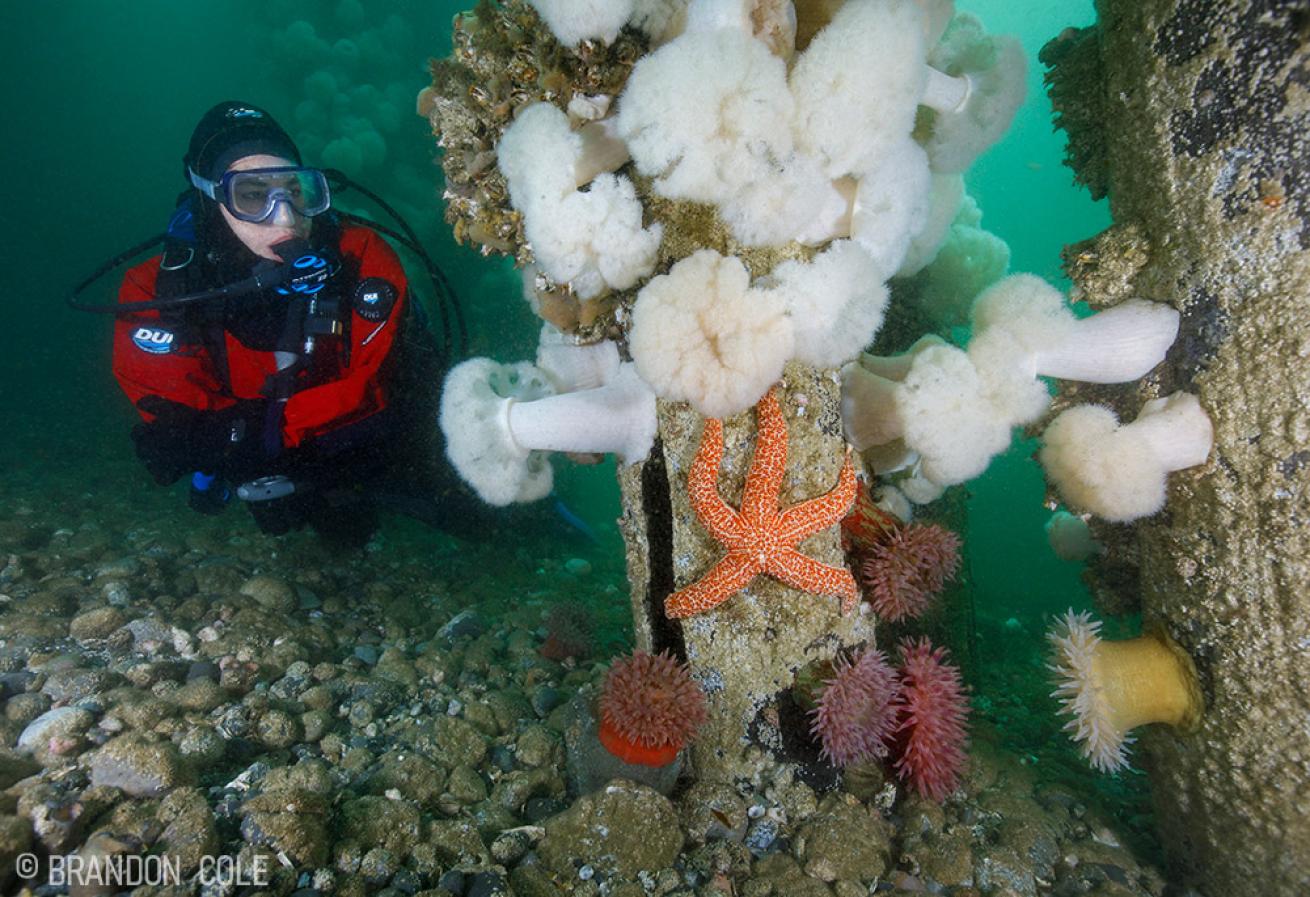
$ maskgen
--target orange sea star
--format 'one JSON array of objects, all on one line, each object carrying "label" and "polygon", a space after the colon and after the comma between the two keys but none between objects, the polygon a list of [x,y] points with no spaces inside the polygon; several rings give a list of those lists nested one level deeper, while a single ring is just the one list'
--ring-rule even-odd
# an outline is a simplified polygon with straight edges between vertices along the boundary
[{"label": "orange sea star", "polygon": [[796,546],[807,537],[839,522],[856,497],[857,479],[848,453],[835,488],[826,493],[781,511],[778,504],[785,470],[788,439],[786,425],[774,388],[757,403],[757,441],[751,466],[747,473],[740,511],[729,506],[718,493],[717,477],[724,451],[722,421],[708,418],[688,479],[688,495],[696,514],[713,538],[727,548],[727,554],[696,582],[671,594],[664,603],[669,618],[681,618],[712,609],[762,574],[768,575],[800,591],[841,596],[843,614],[855,607],[859,593],[853,576],[847,568],[828,565],[800,553]]}]

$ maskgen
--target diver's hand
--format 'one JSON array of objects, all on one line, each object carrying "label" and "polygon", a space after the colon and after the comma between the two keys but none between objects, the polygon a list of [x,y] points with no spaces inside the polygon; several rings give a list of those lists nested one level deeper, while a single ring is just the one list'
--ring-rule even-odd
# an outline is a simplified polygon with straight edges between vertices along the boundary
[{"label": "diver's hand", "polygon": [[203,411],[157,396],[146,396],[137,403],[139,409],[155,418],[132,428],[132,436],[138,454],[155,480],[162,485],[172,484],[185,472],[197,470],[216,471],[237,479],[258,467],[263,455],[262,433],[267,405],[266,400],[245,400],[223,410]]},{"label": "diver's hand", "polygon": [[177,481],[188,469],[188,437],[192,415],[199,413],[183,405],[154,396],[147,396],[140,400],[137,407],[154,417],[152,421],[139,423],[133,427],[130,434],[137,454],[158,485],[169,485]]}]

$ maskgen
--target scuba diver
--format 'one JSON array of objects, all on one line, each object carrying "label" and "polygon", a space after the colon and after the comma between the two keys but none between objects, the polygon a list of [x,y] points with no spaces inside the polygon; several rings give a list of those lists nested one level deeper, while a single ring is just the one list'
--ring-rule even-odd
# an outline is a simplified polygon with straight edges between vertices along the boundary
[{"label": "scuba diver", "polygon": [[[384,202],[338,173],[304,166],[295,143],[267,112],[247,103],[228,101],[211,108],[196,126],[183,161],[190,187],[180,197],[166,234],[128,250],[78,285],[69,303],[79,309],[115,313],[112,372],[142,418],[130,433],[137,454],[157,484],[168,485],[190,476],[189,506],[204,514],[220,513],[234,496],[246,503],[261,531],[277,535],[307,524],[331,541],[361,546],[376,527],[378,508],[397,510],[459,535],[480,535],[492,516],[448,467],[436,421],[441,378],[452,359],[452,316],[462,339],[463,321],[450,285],[423,252],[409,227]],[[379,231],[418,253],[434,283],[444,332],[444,349],[432,335],[397,255]],[[115,306],[79,305],[75,296],[118,263],[162,241],[163,252],[126,271]],[[357,188],[396,218],[408,237],[332,207],[333,189]]]}]

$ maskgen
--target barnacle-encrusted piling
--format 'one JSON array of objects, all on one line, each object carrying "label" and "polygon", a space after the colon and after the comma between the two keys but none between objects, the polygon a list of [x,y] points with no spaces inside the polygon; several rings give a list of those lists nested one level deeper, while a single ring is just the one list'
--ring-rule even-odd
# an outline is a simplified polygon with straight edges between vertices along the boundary
[{"label": "barnacle-encrusted piling", "polygon": [[[620,469],[624,508],[621,524],[627,547],[638,646],[649,651],[671,648],[687,658],[707,693],[711,718],[694,743],[695,774],[718,781],[752,781],[789,804],[786,786],[802,766],[818,764],[818,749],[808,739],[808,720],[787,698],[795,671],[872,637],[872,618],[853,613],[841,619],[836,597],[803,594],[764,576],[714,614],[676,623],[665,618],[662,601],[676,588],[695,580],[722,556],[722,548],[705,534],[688,502],[686,476],[699,441],[704,418],[684,402],[659,401],[659,438],[648,462]],[[526,1],[482,2],[453,23],[453,54],[430,64],[434,82],[418,98],[418,112],[429,119],[442,154],[446,218],[459,242],[513,257],[521,268],[537,261],[521,214],[511,203],[509,184],[495,151],[505,132],[525,107],[544,101],[571,113],[592,102],[603,108],[620,96],[636,61],[651,49],[648,34],[625,27],[614,42],[586,41],[572,47],[563,45]],[[781,393],[791,441],[783,500],[792,503],[831,490],[843,458],[837,373],[791,363]],[[617,172],[632,181],[648,222],[661,222],[664,231],[653,266],[656,275],[703,248],[740,260],[754,279],[764,277],[786,260],[810,261],[819,250],[796,242],[750,247],[735,238],[712,204],[658,195],[652,180],[628,164]],[[626,354],[632,307],[645,278],[632,289],[611,289],[595,299],[579,299],[568,285],[537,275],[535,308],[541,317],[581,343],[614,338]],[[739,500],[754,441],[754,415],[748,410],[726,422],[727,445],[719,485],[730,502]],[[843,564],[836,526],[805,541],[805,553],[830,564]]]},{"label": "barnacle-encrusted piling", "polygon": [[1195,661],[1208,709],[1191,735],[1163,729],[1144,733],[1141,749],[1174,874],[1206,894],[1310,894],[1310,697],[1310,451],[1310,175],[1310,19],[1302,4],[1229,0],[1098,0],[1099,25],[1062,35],[1044,49],[1052,98],[1070,140],[1069,159],[1082,183],[1110,197],[1115,224],[1110,230],[1068,252],[1068,269],[1085,298],[1103,308],[1137,295],[1168,301],[1183,313],[1180,335],[1163,366],[1139,384],[1114,388],[1065,386],[1057,404],[1094,397],[1131,416],[1145,400],[1184,390],[1196,394],[1214,423],[1215,446],[1207,465],[1172,476],[1166,511],[1128,527],[1099,525],[1095,534],[1109,549],[1092,567],[1096,599],[1109,611],[1140,606],[1146,623],[1163,625]]}]

